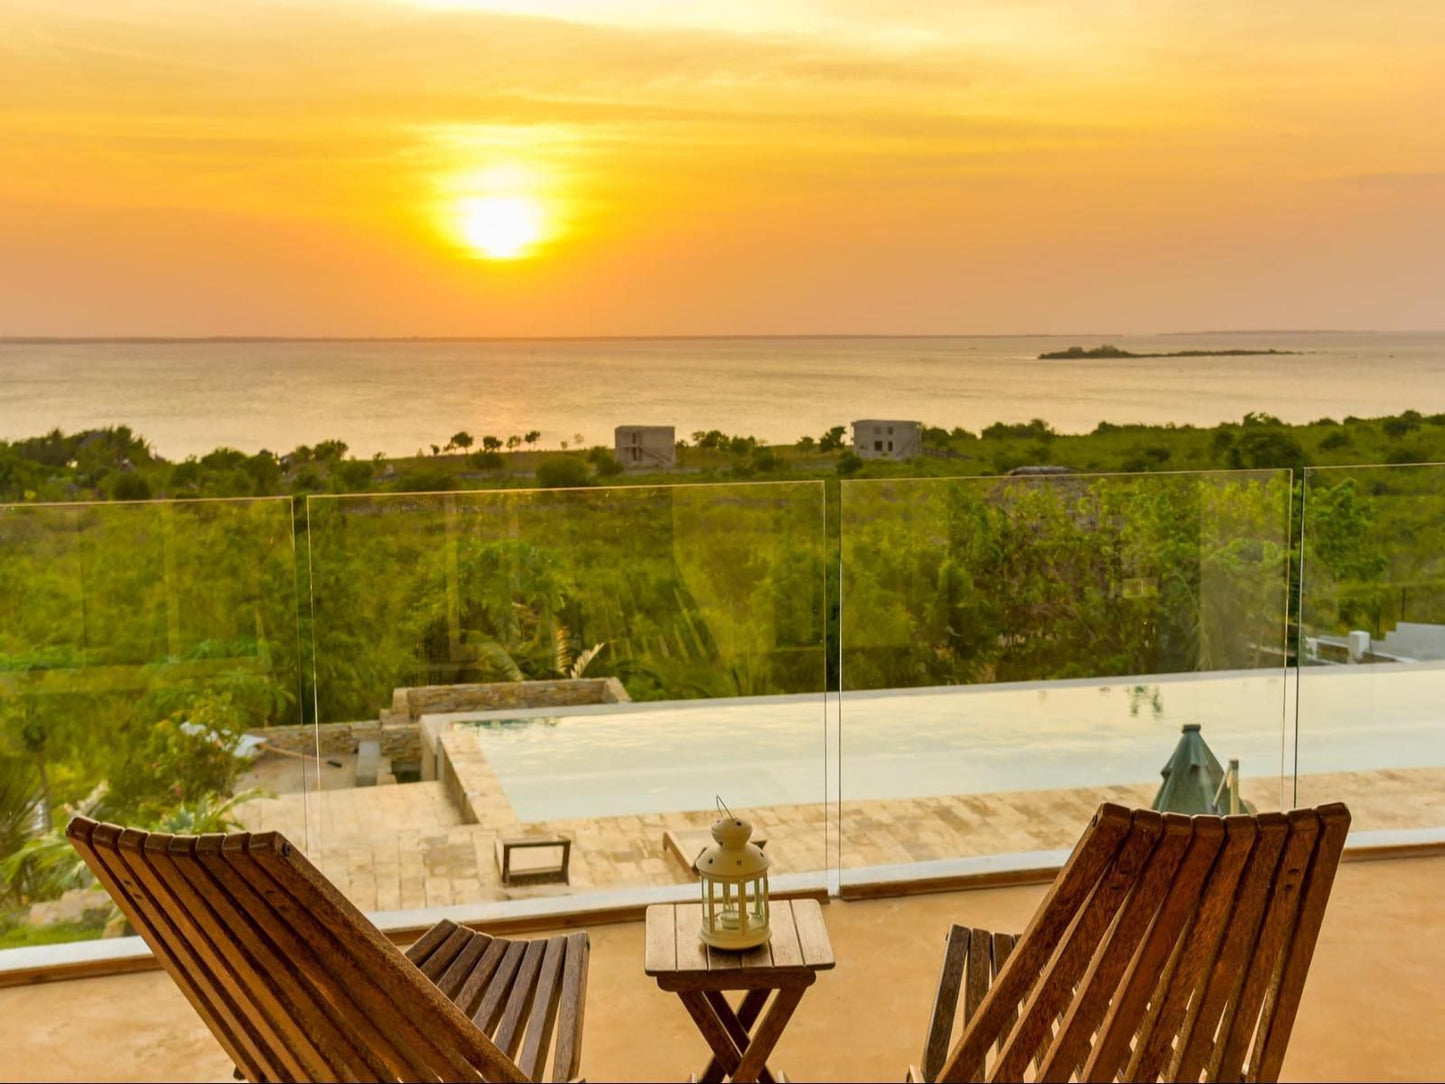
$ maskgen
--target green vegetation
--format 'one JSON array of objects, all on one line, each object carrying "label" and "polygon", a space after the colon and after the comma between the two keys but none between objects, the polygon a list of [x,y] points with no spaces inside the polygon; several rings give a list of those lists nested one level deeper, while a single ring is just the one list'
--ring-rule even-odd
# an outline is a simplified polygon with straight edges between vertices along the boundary
[{"label": "green vegetation", "polygon": [[1302,353],[1298,351],[1271,349],[1202,349],[1167,352],[1131,352],[1112,345],[1103,345],[1087,349],[1077,346],[1070,347],[1065,350],[1041,353],[1038,358],[1052,360],[1101,359],[1164,358],[1221,357],[1275,355],[1290,355]]},{"label": "green vegetation", "polygon": [[68,922],[57,922],[38,926],[31,926],[22,924],[0,925],[0,949],[30,947],[95,939],[102,934],[104,923]]},{"label": "green vegetation", "polygon": [[[981,433],[925,427],[926,455],[907,463],[861,459],[845,447],[843,426],[785,447],[709,430],[680,443],[677,472],[625,472],[606,448],[537,452],[535,431],[511,440],[453,434],[450,455],[357,460],[339,440],[277,456],[224,449],[179,463],[166,462],[124,427],[0,444],[0,938],[30,938],[24,912],[86,879],[57,830],[74,810],[171,830],[213,830],[233,815],[239,760],[228,751],[242,733],[277,725],[375,718],[397,686],[578,676],[616,676],[635,700],[820,692],[824,687],[872,688],[1278,666],[1285,661],[1284,629],[1387,632],[1399,619],[1441,620],[1445,607],[1445,473],[1354,467],[1287,481],[1283,469],[1343,462],[1445,460],[1445,416],[1405,415],[1289,426],[1262,413],[1213,429],[1100,424],[1091,435],[1062,435],[1042,420],[986,426]],[[1072,469],[1060,477],[1003,477],[1013,468],[1046,463]],[[1299,587],[1301,521],[1308,546],[1302,602]],[[739,485],[744,477],[790,484]]]},{"label": "green vegetation", "polygon": [[860,486],[846,493],[842,511],[845,678],[848,688],[882,688],[1279,666],[1284,613],[1290,491],[1283,471],[1247,474],[937,481],[889,481]]},{"label": "green vegetation", "polygon": [[[679,442],[676,471],[624,471],[606,447],[536,452],[537,431],[506,438],[481,438],[482,449],[471,449],[469,433],[455,434],[431,456],[356,459],[341,441],[326,441],[279,456],[266,451],[250,455],[228,448],[173,464],[153,454],[146,443],[124,426],[69,435],[54,431],[43,437],[0,444],[0,504],[217,497],[298,496],[350,493],[485,490],[584,485],[604,479],[612,486],[727,481],[764,476],[769,480],[832,479],[848,450],[847,429],[840,425],[790,445],[766,446],[754,437],[702,430]],[[1022,465],[1053,464],[1082,473],[1212,470],[1445,461],[1445,416],[1408,411],[1394,417],[1330,419],[1290,426],[1267,414],[1249,414],[1238,422],[1208,428],[1101,423],[1089,434],[1059,434],[1045,420],[994,423],[975,434],[961,428],[924,427],[925,455],[909,462],[844,460],[842,473],[855,478],[964,477],[1003,474]]]}]

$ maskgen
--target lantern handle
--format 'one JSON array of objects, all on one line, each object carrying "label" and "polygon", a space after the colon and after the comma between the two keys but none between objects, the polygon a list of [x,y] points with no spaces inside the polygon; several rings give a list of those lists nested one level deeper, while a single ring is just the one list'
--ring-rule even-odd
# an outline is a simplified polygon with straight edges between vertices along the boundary
[{"label": "lantern handle", "polygon": [[719,812],[724,813],[727,819],[736,819],[719,795],[714,795]]}]

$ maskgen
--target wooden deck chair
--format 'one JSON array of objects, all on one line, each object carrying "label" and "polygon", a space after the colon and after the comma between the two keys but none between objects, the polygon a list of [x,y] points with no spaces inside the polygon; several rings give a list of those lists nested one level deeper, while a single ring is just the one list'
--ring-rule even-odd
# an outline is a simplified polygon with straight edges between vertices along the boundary
[{"label": "wooden deck chair", "polygon": [[585,932],[528,942],[492,938],[443,921],[403,954],[277,832],[180,836],[126,829],[77,816],[66,829],[72,843],[247,1079],[254,1081],[540,1081],[551,1048],[552,1080],[573,1080],[578,1070],[589,948]]},{"label": "wooden deck chair", "polygon": [[[1136,811],[1105,803],[1095,815],[1024,933],[1016,937],[956,925],[951,931],[920,1070],[910,1069],[909,1080],[1164,1081],[1277,1080],[1351,818],[1344,804],[1280,813],[1219,817]],[[962,1034],[949,1048],[962,991]]]}]

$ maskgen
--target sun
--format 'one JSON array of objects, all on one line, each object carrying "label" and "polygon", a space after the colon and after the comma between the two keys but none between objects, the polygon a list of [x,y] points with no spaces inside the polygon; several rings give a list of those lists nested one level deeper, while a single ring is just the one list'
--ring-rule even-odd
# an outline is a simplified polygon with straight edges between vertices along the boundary
[{"label": "sun", "polygon": [[467,196],[457,201],[456,210],[458,231],[463,242],[479,257],[496,260],[518,259],[526,256],[543,237],[543,216],[540,204],[531,197],[518,195]]}]

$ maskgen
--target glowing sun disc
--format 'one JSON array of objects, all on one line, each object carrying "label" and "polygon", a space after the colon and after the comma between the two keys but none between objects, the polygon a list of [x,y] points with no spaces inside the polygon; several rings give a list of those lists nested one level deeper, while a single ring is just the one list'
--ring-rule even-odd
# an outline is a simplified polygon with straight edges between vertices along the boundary
[{"label": "glowing sun disc", "polygon": [[512,259],[522,256],[542,238],[542,212],[535,200],[524,196],[487,196],[465,198],[457,204],[459,232],[465,244],[480,256],[491,259]]}]

